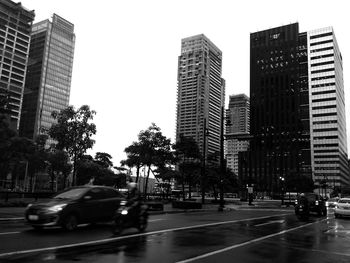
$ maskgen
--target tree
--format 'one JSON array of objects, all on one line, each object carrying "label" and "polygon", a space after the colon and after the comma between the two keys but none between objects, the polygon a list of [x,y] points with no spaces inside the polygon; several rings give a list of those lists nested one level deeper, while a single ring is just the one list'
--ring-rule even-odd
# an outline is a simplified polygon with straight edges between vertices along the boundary
[{"label": "tree", "polygon": [[127,166],[131,168],[136,167],[136,183],[137,183],[139,179],[140,169],[142,166],[141,155],[141,145],[138,143],[140,142],[134,142],[129,146],[124,149],[126,150],[124,150],[127,155],[127,159],[126,160],[122,160],[121,163],[122,166]]},{"label": "tree", "polygon": [[35,184],[35,179],[34,179],[37,172],[43,171],[47,168],[49,159],[49,152],[45,147],[48,136],[46,135],[38,135],[35,141],[34,146],[34,150],[30,156],[29,155],[28,164],[28,172],[30,180],[30,189],[34,190],[35,187],[34,182]]},{"label": "tree", "polygon": [[191,188],[193,184],[199,180],[200,174],[201,164],[200,162],[201,156],[197,142],[191,137],[186,137],[181,135],[179,140],[172,146],[175,151],[175,155],[181,176],[180,181],[182,185],[183,191],[183,197],[185,200],[185,184],[187,181],[189,188],[189,198],[191,198],[191,192],[192,192]]},{"label": "tree", "polygon": [[153,167],[162,167],[169,163],[173,162],[173,156],[171,150],[171,141],[163,135],[159,127],[158,128],[154,123],[146,130],[141,131],[138,136],[138,142],[135,142],[130,146],[126,148],[128,157],[137,157],[132,160],[148,168],[145,186],[144,192],[145,198],[147,194],[148,181],[150,173]]},{"label": "tree", "polygon": [[94,161],[103,167],[108,168],[112,167],[113,165],[112,160],[111,162],[112,156],[110,154],[102,152],[97,152],[95,155]]},{"label": "tree", "polygon": [[59,180],[59,176],[62,175],[62,188],[65,189],[66,187],[67,178],[72,169],[72,164],[70,163],[69,156],[66,151],[60,150],[54,150],[49,153],[49,158],[48,158],[50,165],[51,181],[52,183],[51,188],[53,191],[53,182],[55,178],[58,182]]},{"label": "tree", "polygon": [[5,182],[6,177],[9,172],[10,168],[11,152],[11,145],[13,140],[17,135],[16,131],[12,130],[10,127],[8,115],[10,112],[8,109],[9,97],[7,93],[5,94],[1,93],[0,96],[0,181]]},{"label": "tree", "polygon": [[96,112],[90,109],[89,105],[82,105],[79,109],[75,110],[73,106],[69,106],[69,107],[59,112],[56,111],[52,112],[52,117],[58,122],[52,125],[48,132],[51,138],[57,141],[57,144],[55,145],[56,149],[61,150],[65,150],[73,160],[73,185],[76,185],[76,166],[77,162],[84,154],[88,149],[92,148],[95,142],[91,137],[96,134],[96,125],[90,122],[93,118]]}]

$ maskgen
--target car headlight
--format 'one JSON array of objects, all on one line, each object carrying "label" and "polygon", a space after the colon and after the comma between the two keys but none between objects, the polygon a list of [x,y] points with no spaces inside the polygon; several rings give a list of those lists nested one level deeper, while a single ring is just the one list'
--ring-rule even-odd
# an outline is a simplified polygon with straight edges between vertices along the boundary
[{"label": "car headlight", "polygon": [[47,210],[51,212],[58,212],[62,210],[67,204],[58,204],[60,205],[56,205],[48,208]]},{"label": "car headlight", "polygon": [[27,205],[26,209],[30,208],[33,204],[32,205],[31,203]]}]

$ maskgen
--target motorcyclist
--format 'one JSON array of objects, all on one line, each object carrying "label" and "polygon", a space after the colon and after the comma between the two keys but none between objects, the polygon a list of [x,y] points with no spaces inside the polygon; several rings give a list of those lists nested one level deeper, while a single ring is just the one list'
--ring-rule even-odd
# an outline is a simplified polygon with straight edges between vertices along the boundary
[{"label": "motorcyclist", "polygon": [[137,186],[137,183],[133,182],[129,182],[128,185],[128,193],[127,198],[128,196],[128,202],[134,214],[137,215],[140,213],[142,200],[141,194]]}]

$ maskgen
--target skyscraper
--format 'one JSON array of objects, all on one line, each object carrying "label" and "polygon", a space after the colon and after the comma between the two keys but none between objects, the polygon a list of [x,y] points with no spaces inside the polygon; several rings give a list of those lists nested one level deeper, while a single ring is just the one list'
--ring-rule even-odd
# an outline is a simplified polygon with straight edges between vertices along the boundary
[{"label": "skyscraper", "polygon": [[314,30],[309,32],[299,33],[299,25],[296,23],[251,34],[250,88],[251,102],[251,131],[252,139],[249,152],[242,159],[242,165],[250,169],[241,169],[242,179],[248,182],[255,183],[263,190],[275,192],[280,192],[286,182],[290,188],[297,188],[299,180],[310,178],[318,185],[324,180],[332,181],[335,185],[348,184],[346,138],[343,82],[342,75],[342,60],[332,28]]},{"label": "skyscraper", "polygon": [[307,38],[306,33],[299,33],[298,23],[253,33],[250,37],[250,76],[251,134],[253,138],[250,144],[250,150],[242,160],[242,166],[249,166],[248,170],[242,169],[245,173],[242,180],[248,183],[257,185],[258,190],[279,193],[285,181],[292,182],[295,177],[311,178],[310,134],[308,76],[307,51]]},{"label": "skyscraper", "polygon": [[37,135],[45,132],[55,122],[51,115],[52,111],[59,111],[67,107],[69,103],[75,40],[74,25],[66,20],[55,14],[52,16],[52,23],[49,19],[34,24],[31,33],[31,41],[27,73],[21,118],[20,133],[23,136],[34,139]]},{"label": "skyscraper", "polygon": [[350,185],[347,162],[347,145],[344,90],[343,83],[343,67],[342,58],[333,29],[330,27],[314,30],[308,32],[308,50],[309,76],[310,111],[311,115],[311,148],[312,170],[315,182],[319,184],[326,184],[330,187],[345,185]]},{"label": "skyscraper", "polygon": [[226,119],[229,123],[226,127],[226,137],[225,154],[227,162],[227,167],[231,169],[238,176],[239,152],[243,152],[248,150],[249,141],[243,137],[249,136],[250,126],[250,102],[248,97],[244,94],[239,94],[237,95],[231,95],[229,98],[229,103],[228,108],[226,111]]},{"label": "skyscraper", "polygon": [[25,8],[19,3],[15,3],[9,0],[0,0],[0,96],[6,96],[10,99],[7,108],[10,112],[9,116],[10,122],[10,127],[17,131],[19,127],[20,115],[22,104],[23,92],[26,74],[27,62],[28,58],[31,26],[35,16],[34,11],[30,11]]},{"label": "skyscraper", "polygon": [[203,154],[204,142],[206,143],[205,152],[206,157],[210,154],[219,153],[221,146],[220,134],[221,130],[222,107],[224,106],[225,83],[221,76],[222,70],[222,52],[204,35],[202,34],[182,39],[181,54],[178,60],[178,81],[177,104],[177,114],[176,139],[179,139],[181,135],[194,138],[196,140],[201,151]]}]

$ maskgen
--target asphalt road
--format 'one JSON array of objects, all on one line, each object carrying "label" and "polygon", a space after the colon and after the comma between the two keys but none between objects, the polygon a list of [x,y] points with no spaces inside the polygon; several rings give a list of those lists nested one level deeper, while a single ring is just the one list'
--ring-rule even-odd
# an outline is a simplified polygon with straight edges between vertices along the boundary
[{"label": "asphalt road", "polygon": [[109,223],[92,226],[83,226],[73,232],[65,232],[58,228],[49,229],[42,231],[35,231],[21,222],[1,222],[0,227],[0,262],[99,262],[103,263],[114,262],[294,262],[350,262],[350,220],[344,219],[334,219],[333,213],[329,213],[328,217],[312,217],[308,222],[301,222],[294,215],[292,210],[253,209],[237,210],[238,211],[207,212],[155,215],[151,216],[148,229],[145,233],[138,233],[136,229],[128,229],[120,236],[112,236]]}]

